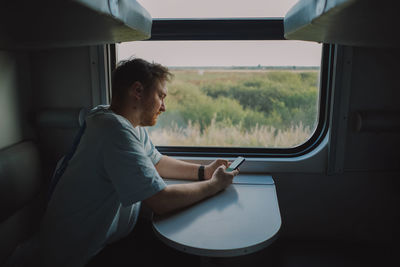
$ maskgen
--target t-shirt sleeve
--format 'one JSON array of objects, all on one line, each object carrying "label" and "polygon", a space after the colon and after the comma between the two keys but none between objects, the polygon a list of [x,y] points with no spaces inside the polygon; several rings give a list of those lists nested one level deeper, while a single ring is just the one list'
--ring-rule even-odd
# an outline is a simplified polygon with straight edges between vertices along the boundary
[{"label": "t-shirt sleeve", "polygon": [[144,128],[142,128],[143,132],[143,140],[144,146],[146,153],[153,163],[155,165],[159,162],[162,157],[162,155],[156,148],[152,142],[150,138],[146,129]]},{"label": "t-shirt sleeve", "polygon": [[144,144],[137,139],[128,129],[117,129],[111,133],[109,137],[104,143],[103,155],[105,170],[108,176],[116,190],[122,204],[126,206],[145,199],[164,189],[166,185],[155,168],[152,160],[145,151]]}]

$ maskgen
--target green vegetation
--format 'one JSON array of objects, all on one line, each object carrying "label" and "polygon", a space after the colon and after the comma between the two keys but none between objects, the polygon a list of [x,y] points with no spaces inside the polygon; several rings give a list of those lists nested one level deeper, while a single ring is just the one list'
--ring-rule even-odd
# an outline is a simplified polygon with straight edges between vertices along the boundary
[{"label": "green vegetation", "polygon": [[318,70],[217,70],[203,70],[174,70],[175,79],[168,85],[169,92],[166,101],[167,111],[160,116],[157,126],[149,129],[153,142],[157,145],[218,146],[269,147],[285,147],[298,145],[306,141],[315,127],[317,114],[318,84]]}]

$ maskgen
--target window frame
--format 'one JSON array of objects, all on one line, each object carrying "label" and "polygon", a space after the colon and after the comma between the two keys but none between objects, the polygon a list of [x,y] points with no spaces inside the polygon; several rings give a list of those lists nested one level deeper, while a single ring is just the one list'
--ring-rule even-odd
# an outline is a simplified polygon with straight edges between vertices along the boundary
[{"label": "window frame", "polygon": [[[153,20],[152,31],[152,36],[148,41],[199,41],[222,40],[284,40],[283,18],[238,18],[231,19],[159,19]],[[331,80],[334,60],[334,45],[328,44],[323,44],[322,51],[320,74],[319,97],[319,107],[318,122],[313,134],[307,141],[298,146],[287,148],[231,147],[201,146],[203,147],[191,146],[156,146],[160,153],[170,156],[185,157],[207,157],[211,158],[220,157],[227,157],[231,158],[241,156],[252,158],[289,158],[302,156],[308,153],[320,145],[326,136],[329,128],[329,119],[331,88]]]}]

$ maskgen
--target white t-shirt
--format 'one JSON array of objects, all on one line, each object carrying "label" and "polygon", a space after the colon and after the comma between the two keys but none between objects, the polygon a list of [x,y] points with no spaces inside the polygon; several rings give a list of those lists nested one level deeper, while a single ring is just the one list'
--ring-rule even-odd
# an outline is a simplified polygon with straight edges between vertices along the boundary
[{"label": "white t-shirt", "polygon": [[127,119],[114,113],[105,106],[99,106],[90,113],[86,120],[86,128],[75,153],[71,159],[67,168],[57,185],[50,201],[42,223],[39,237],[45,266],[82,266],[95,254],[105,246],[107,239],[115,230],[115,219],[119,214],[121,206],[126,207],[134,205],[132,209],[139,209],[141,201],[164,189],[166,185],[154,167],[162,156],[156,149],[150,140],[146,130],[141,127],[133,127]]}]

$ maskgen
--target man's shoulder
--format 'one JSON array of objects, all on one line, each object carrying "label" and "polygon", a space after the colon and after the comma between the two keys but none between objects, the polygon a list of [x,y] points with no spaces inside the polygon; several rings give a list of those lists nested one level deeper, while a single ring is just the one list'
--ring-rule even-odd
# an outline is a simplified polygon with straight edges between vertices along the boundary
[{"label": "man's shoulder", "polygon": [[88,127],[96,131],[96,132],[101,131],[104,135],[104,133],[117,134],[123,132],[133,136],[136,139],[141,142],[143,142],[149,138],[148,135],[147,128],[138,126],[134,128],[131,123],[124,117],[115,113],[109,109],[109,106],[98,106],[91,111],[87,117],[86,120]]},{"label": "man's shoulder", "polygon": [[135,132],[132,126],[127,119],[121,116],[116,114],[110,110],[106,108],[97,108],[90,113],[86,119],[88,126],[97,130],[105,132],[110,132],[122,131],[126,130],[135,134]]}]

